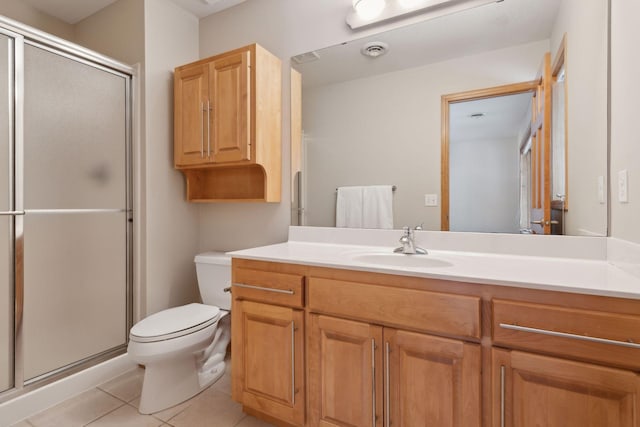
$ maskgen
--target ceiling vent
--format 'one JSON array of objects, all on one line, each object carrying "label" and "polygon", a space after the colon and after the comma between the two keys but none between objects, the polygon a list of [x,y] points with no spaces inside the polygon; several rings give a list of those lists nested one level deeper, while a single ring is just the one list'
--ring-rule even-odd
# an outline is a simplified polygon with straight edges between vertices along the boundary
[{"label": "ceiling vent", "polygon": [[384,55],[390,49],[387,43],[375,41],[367,43],[362,47],[361,52],[363,55],[374,58]]},{"label": "ceiling vent", "polygon": [[303,64],[315,61],[319,59],[320,57],[318,53],[314,51],[293,56],[292,59],[296,64]]}]

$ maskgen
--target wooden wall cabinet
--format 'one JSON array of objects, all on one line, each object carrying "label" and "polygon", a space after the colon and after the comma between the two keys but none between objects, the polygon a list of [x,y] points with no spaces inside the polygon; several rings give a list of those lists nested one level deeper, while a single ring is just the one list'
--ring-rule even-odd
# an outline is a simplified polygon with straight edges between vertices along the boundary
[{"label": "wooden wall cabinet", "polygon": [[174,75],[174,166],[185,174],[187,182],[187,200],[195,202],[230,201],[256,201],[279,202],[281,187],[281,61],[259,45],[255,44],[176,68]]}]

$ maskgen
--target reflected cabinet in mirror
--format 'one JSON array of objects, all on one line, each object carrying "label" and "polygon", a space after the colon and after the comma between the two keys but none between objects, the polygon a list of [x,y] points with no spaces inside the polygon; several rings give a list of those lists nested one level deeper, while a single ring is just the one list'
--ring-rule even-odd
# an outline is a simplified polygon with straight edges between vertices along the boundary
[{"label": "reflected cabinet in mirror", "polygon": [[427,230],[607,236],[607,111],[608,5],[606,1],[556,0],[505,0],[292,57],[292,225],[384,228],[420,225]]}]

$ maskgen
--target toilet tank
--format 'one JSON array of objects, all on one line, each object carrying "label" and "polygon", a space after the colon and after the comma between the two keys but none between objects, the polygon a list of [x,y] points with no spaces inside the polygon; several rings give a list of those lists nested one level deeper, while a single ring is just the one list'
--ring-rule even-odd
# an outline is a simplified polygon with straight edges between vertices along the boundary
[{"label": "toilet tank", "polygon": [[231,294],[228,292],[224,292],[224,288],[231,286],[231,257],[222,252],[208,252],[196,255],[194,261],[196,265],[197,278],[200,293],[204,304],[216,306],[222,309],[231,310]]}]

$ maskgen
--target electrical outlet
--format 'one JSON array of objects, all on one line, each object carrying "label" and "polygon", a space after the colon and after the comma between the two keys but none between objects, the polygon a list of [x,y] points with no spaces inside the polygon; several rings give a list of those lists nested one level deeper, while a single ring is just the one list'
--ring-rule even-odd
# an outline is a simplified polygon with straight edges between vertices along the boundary
[{"label": "electrical outlet", "polygon": [[426,194],[425,197],[425,206],[431,207],[438,206],[438,195],[436,194]]},{"label": "electrical outlet", "polygon": [[618,201],[621,203],[628,203],[628,174],[627,170],[622,170],[618,172]]}]

